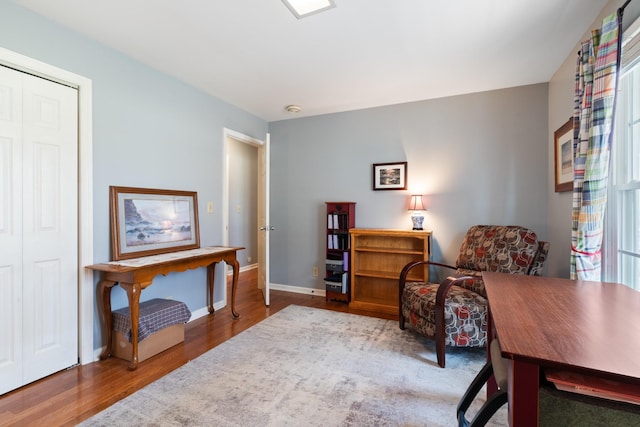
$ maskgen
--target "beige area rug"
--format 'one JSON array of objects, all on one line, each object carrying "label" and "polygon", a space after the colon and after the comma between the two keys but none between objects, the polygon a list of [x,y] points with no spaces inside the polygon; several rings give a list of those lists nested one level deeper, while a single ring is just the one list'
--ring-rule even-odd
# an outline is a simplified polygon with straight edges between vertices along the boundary
[{"label": "beige area rug", "polygon": [[[483,349],[467,350],[447,349],[447,369],[437,367],[434,342],[399,329],[397,322],[300,306],[290,306],[112,406],[82,424],[86,426],[381,426],[452,426],[457,424],[455,410],[460,397],[484,363],[485,353]],[[489,425],[502,426],[507,425],[506,405],[494,416]],[[471,414],[481,405],[480,400],[470,409]]]}]

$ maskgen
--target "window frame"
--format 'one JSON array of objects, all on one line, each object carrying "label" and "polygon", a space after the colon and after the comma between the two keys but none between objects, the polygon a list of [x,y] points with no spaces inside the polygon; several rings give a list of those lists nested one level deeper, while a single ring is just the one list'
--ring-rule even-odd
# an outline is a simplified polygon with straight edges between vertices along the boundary
[{"label": "window frame", "polygon": [[[637,167],[640,163],[640,18],[627,29],[624,37],[615,116],[614,135],[611,151],[608,191],[607,212],[605,216],[605,237],[603,245],[603,280],[624,284],[640,291],[640,222],[637,214],[640,210],[640,172]],[[631,239],[635,239],[631,249],[627,246],[627,240],[630,235],[629,228],[633,232]],[[633,198],[631,212],[626,203],[630,194]]]}]

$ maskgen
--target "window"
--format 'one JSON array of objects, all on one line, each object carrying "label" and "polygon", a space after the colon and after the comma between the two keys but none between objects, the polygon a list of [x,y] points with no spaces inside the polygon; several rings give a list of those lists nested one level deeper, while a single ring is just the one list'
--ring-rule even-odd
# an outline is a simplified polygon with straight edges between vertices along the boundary
[{"label": "window", "polygon": [[623,35],[623,56],[619,82],[614,141],[612,147],[612,151],[605,237],[604,280],[622,283],[640,291],[640,39],[640,22],[636,21]]}]

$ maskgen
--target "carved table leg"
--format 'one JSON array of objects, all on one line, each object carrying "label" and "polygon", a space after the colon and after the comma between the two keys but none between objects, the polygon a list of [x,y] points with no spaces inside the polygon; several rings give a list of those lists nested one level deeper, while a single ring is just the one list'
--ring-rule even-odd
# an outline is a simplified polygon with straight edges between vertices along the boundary
[{"label": "carved table leg", "polygon": [[111,290],[118,282],[103,279],[98,284],[98,294],[102,301],[102,314],[106,330],[106,347],[99,356],[100,360],[104,360],[110,357],[112,350],[112,327],[113,323],[112,319],[111,302]]},{"label": "carved table leg", "polygon": [[215,273],[215,269],[217,262],[213,262],[213,263],[207,266],[207,298],[208,310],[210,314],[214,314],[214,289]]},{"label": "carved table leg", "polygon": [[232,262],[233,272],[232,285],[231,306],[232,316],[237,319],[241,316],[236,312],[235,307],[236,289],[237,289],[239,273],[239,263],[234,255]]},{"label": "carved table leg", "polygon": [[[238,319],[240,316],[235,309],[235,300],[239,274],[239,264],[235,253],[226,256],[222,259],[227,265],[231,265],[233,269],[231,301],[231,309],[233,318]],[[213,304],[214,298],[214,291],[215,267],[218,261],[211,263],[207,268],[207,288],[208,308],[210,314],[214,312]]]},{"label": "carved table leg", "polygon": [[140,283],[126,284],[128,283],[120,283],[121,287],[126,290],[128,298],[131,324],[131,333],[132,355],[129,370],[133,370],[137,369],[138,363],[138,340],[139,308],[141,289],[143,288]]}]

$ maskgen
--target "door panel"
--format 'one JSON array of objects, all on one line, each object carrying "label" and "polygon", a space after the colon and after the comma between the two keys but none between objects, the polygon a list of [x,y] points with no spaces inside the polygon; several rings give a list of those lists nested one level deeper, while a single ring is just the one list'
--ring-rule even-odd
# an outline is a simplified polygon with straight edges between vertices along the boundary
[{"label": "door panel", "polygon": [[[12,341],[13,372],[20,372],[21,384],[9,386],[5,379],[6,372],[0,359],[0,394],[78,363],[78,207],[77,203],[78,187],[78,151],[77,90],[26,74],[0,67],[0,80],[5,84],[5,77],[10,74],[14,85],[11,90],[11,99],[14,106],[7,107],[6,99],[0,99],[0,107],[12,110],[11,121],[0,121],[0,147],[5,142],[0,154],[5,157],[11,152],[11,161],[0,159],[4,165],[10,165],[10,173],[3,174],[0,186],[2,205],[0,213],[10,212],[10,219],[0,218],[0,226],[10,231],[2,236],[1,267],[13,273],[3,275],[0,284],[2,299],[10,293],[8,281],[13,280],[12,297],[14,302],[13,325],[1,330],[3,347],[5,342]],[[5,256],[10,250],[15,257],[10,263]],[[11,136],[10,128],[20,128]],[[10,241],[11,250],[3,244]],[[10,321],[3,317],[3,323]]]},{"label": "door panel", "polygon": [[77,90],[30,76],[26,76],[24,82],[25,111],[24,116],[24,195],[23,199],[24,233],[24,309],[23,327],[25,340],[24,345],[24,378],[27,383],[76,364],[78,360],[77,325],[77,237]]},{"label": "door panel", "polygon": [[3,259],[3,265],[0,266],[0,294],[3,296],[0,299],[0,326],[2,333],[2,337],[0,340],[0,394],[16,388],[22,385],[22,338],[20,334],[11,333],[7,334],[10,331],[21,330],[22,312],[20,308],[20,291],[21,283],[16,283],[20,276],[19,271],[11,265],[5,263],[9,260]]},{"label": "door panel", "polygon": [[22,82],[20,73],[0,66],[0,225],[0,394],[22,385],[22,333],[14,333],[22,330],[22,205],[21,201],[22,183]]}]

